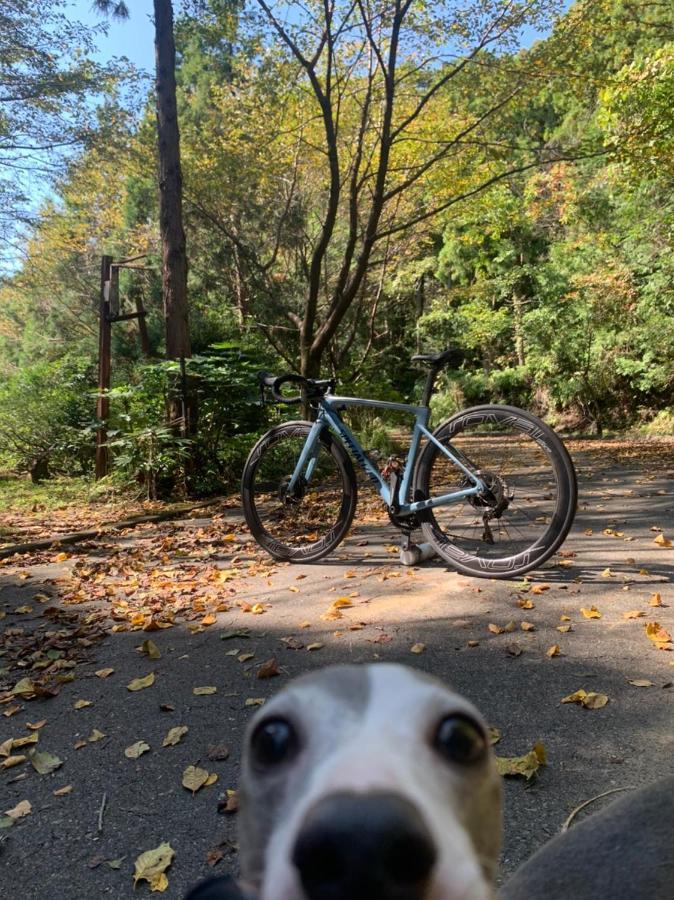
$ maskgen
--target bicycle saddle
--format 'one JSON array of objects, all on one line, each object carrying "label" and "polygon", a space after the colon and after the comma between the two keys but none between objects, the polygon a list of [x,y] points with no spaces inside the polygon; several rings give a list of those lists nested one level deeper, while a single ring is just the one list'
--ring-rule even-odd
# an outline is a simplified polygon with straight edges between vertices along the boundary
[{"label": "bicycle saddle", "polygon": [[430,365],[434,367],[438,367],[444,365],[448,362],[453,359],[456,361],[460,353],[460,351],[455,348],[449,348],[437,354],[432,354],[416,355],[411,357],[411,361]]}]

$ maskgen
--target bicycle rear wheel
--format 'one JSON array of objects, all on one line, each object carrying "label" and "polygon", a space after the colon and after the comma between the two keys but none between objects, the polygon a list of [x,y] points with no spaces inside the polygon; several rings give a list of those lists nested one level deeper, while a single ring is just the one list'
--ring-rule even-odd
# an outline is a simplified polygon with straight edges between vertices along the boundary
[{"label": "bicycle rear wheel", "polygon": [[254,538],[274,559],[296,562],[312,562],[330,553],[344,538],[353,520],[357,498],[356,478],[351,461],[346,453],[325,428],[320,438],[311,471],[305,469],[292,490],[289,485],[301,452],[312,426],[310,422],[297,421],[285,423],[272,429],[258,441],[248,457],[242,477],[242,500],[245,519]]},{"label": "bicycle rear wheel", "polygon": [[[477,577],[517,577],[539,566],[559,548],[569,531],[575,514],[577,495],[575,471],[567,450],[552,430],[533,415],[512,407],[495,405],[472,408],[458,414],[436,429],[434,437],[449,449],[472,471],[477,472],[488,487],[484,492],[453,504],[433,508],[419,514],[423,534],[441,556],[460,572]],[[415,500],[436,497],[467,488],[471,483],[465,474],[430,441],[420,456],[415,474]]]}]

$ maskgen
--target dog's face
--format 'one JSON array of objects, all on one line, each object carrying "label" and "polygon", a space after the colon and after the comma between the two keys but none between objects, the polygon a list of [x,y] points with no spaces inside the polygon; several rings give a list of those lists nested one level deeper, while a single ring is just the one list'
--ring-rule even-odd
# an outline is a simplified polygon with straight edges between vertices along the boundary
[{"label": "dog's face", "polygon": [[478,900],[491,897],[501,833],[501,789],[483,720],[471,704],[438,681],[401,665],[380,664],[365,666],[336,666],[299,678],[271,700],[253,717],[246,735],[241,773],[239,827],[242,876],[261,900]]}]

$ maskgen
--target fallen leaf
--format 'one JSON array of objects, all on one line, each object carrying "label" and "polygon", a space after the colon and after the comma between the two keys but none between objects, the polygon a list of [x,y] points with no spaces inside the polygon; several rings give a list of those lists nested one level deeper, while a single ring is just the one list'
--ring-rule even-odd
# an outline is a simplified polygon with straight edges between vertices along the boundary
[{"label": "fallen leaf", "polygon": [[663,533],[659,533],[656,537],[653,542],[657,545],[663,548],[671,548],[673,544],[671,540],[665,537]]},{"label": "fallen leaf", "polygon": [[[91,734],[87,740],[91,743],[94,743],[99,741],[106,737],[105,733],[102,732],[94,727]],[[81,742],[80,746],[85,746],[84,742]]]},{"label": "fallen leaf", "polygon": [[563,624],[565,625],[556,626],[556,630],[557,630],[561,633],[568,633],[572,631],[573,629],[571,624]]},{"label": "fallen leaf", "polygon": [[528,610],[535,608],[535,603],[531,599],[522,597],[517,600],[517,604],[520,608]]},{"label": "fallen leaf", "polygon": [[205,785],[209,777],[209,773],[205,770],[195,766],[191,765],[184,770],[182,778],[182,785],[187,789],[192,791],[193,795],[202,787]]},{"label": "fallen leaf", "polygon": [[659,592],[652,593],[649,603],[650,607],[658,607],[662,606],[662,601],[661,596]]},{"label": "fallen leaf", "polygon": [[71,793],[73,789],[73,785],[67,785],[63,787],[58,789],[57,789],[52,792],[54,796],[59,797],[67,795]]},{"label": "fallen leaf", "polygon": [[265,698],[247,698],[245,701],[245,707],[258,707],[264,705],[265,701]]},{"label": "fallen leaf", "polygon": [[188,731],[188,726],[175,726],[170,729],[162,742],[163,747],[175,746],[181,741],[183,737]]},{"label": "fallen leaf", "polygon": [[634,680],[629,680],[628,683],[634,686],[641,687],[649,687],[654,686],[653,682],[647,679],[636,679]]},{"label": "fallen leaf", "polygon": [[588,608],[581,608],[580,611],[583,616],[588,619],[597,619],[601,618],[601,612],[593,605]]},{"label": "fallen leaf", "polygon": [[217,693],[217,687],[213,686],[201,686],[197,687],[194,687],[192,693],[196,696],[212,695]]},{"label": "fallen leaf", "polygon": [[125,756],[130,759],[137,759],[146,752],[150,750],[150,746],[144,741],[140,740],[126,748],[124,751]]},{"label": "fallen leaf", "polygon": [[229,758],[230,752],[228,747],[222,743],[218,745],[209,745],[207,753],[207,758],[211,761],[223,761]]},{"label": "fallen leaf", "polygon": [[467,645],[471,649],[475,648],[479,646],[479,641],[477,640],[468,640]]},{"label": "fallen leaf", "polygon": [[[254,658],[255,654],[254,652],[247,652],[239,655],[237,660],[241,663],[244,663]],[[233,651],[229,651],[228,655],[235,655]]]},{"label": "fallen leaf", "polygon": [[23,707],[18,704],[13,704],[6,708],[3,712],[3,716],[7,718],[11,717],[20,711]]},{"label": "fallen leaf", "polygon": [[307,645],[306,649],[309,651],[315,651],[319,650],[323,648],[324,644],[320,642],[315,642],[308,645]]},{"label": "fallen leaf", "polygon": [[219,777],[217,773],[210,773],[203,786],[211,786],[217,782]]},{"label": "fallen leaf", "polygon": [[419,642],[412,645],[410,649],[410,653],[419,654],[423,653],[426,649],[426,643]]},{"label": "fallen leaf", "polygon": [[561,651],[560,645],[554,644],[547,649],[546,654],[549,658],[552,658],[560,655]]},{"label": "fallen leaf", "polygon": [[501,757],[496,756],[496,762],[498,773],[504,777],[522,777],[529,780],[537,773],[540,767],[546,764],[546,755],[543,743],[537,742],[532,749],[532,750],[522,756],[509,758]]},{"label": "fallen leaf", "polygon": [[571,621],[571,620],[570,616],[563,614],[561,615],[560,616],[560,621],[564,622],[566,621],[567,622]]},{"label": "fallen leaf", "polygon": [[623,618],[627,620],[639,618],[645,616],[645,612],[641,610],[631,610],[623,613]]},{"label": "fallen leaf", "polygon": [[502,737],[502,733],[500,729],[491,725],[488,729],[490,745],[494,745],[500,741]]},{"label": "fallen leaf", "polygon": [[607,704],[610,699],[604,694],[593,692],[589,692],[581,689],[561,699],[561,703],[577,703],[588,709],[596,709],[601,708]]},{"label": "fallen leaf", "polygon": [[39,739],[39,735],[36,730],[31,734],[12,740],[11,745],[12,750],[37,743]]},{"label": "fallen leaf", "polygon": [[11,819],[15,821],[26,816],[32,812],[32,806],[29,800],[21,800],[16,806],[11,809],[6,810],[4,814]]},{"label": "fallen leaf", "polygon": [[114,668],[105,668],[103,669],[97,670],[94,674],[98,677],[102,679],[108,678],[112,674],[115,672]]},{"label": "fallen leaf", "polygon": [[147,639],[141,644],[139,649],[142,654],[146,655],[153,660],[157,660],[161,658],[161,653],[158,647],[151,639]]},{"label": "fallen leaf", "polygon": [[28,678],[21,678],[14,686],[12,690],[12,695],[19,696],[25,699],[33,699],[36,695],[37,690],[35,684]]},{"label": "fallen leaf", "polygon": [[488,623],[488,631],[494,634],[498,635],[502,634],[504,629],[499,625],[492,623]]},{"label": "fallen leaf", "polygon": [[671,649],[671,636],[667,630],[657,622],[651,622],[644,625],[646,636],[655,644],[658,649]]},{"label": "fallen leaf", "polygon": [[516,631],[516,626],[515,622],[511,621],[510,620],[503,628],[504,633],[511,633],[515,631]]},{"label": "fallen leaf", "polygon": [[153,892],[164,892],[168,886],[168,881],[165,871],[170,865],[175,853],[169,843],[163,843],[158,847],[143,853],[135,860],[134,888],[139,881],[146,880]]},{"label": "fallen leaf", "polygon": [[337,598],[332,604],[332,609],[337,610],[344,608],[354,607],[354,605],[350,598],[345,596]]},{"label": "fallen leaf", "polygon": [[231,789],[227,789],[224,795],[221,795],[218,805],[218,812],[228,814],[232,814],[238,812],[239,804],[238,791]]},{"label": "fallen leaf", "polygon": [[44,719],[34,723],[26,722],[26,727],[31,730],[35,731],[39,730],[47,724],[47,719]]},{"label": "fallen leaf", "polygon": [[111,869],[116,870],[120,869],[122,864],[126,858],[126,856],[117,859],[105,860],[104,861]]},{"label": "fallen leaf", "polygon": [[272,657],[263,663],[258,669],[256,675],[257,679],[266,679],[281,675],[276,659]]},{"label": "fallen leaf", "polygon": [[27,758],[26,756],[21,754],[15,755],[9,755],[3,759],[2,763],[0,764],[0,768],[4,769],[8,769],[20,764],[24,762]]},{"label": "fallen leaf", "polygon": [[538,584],[531,587],[531,593],[536,594],[540,594],[551,589],[549,584]]},{"label": "fallen leaf", "polygon": [[73,708],[76,710],[82,709],[92,705],[92,701],[82,699],[75,701]]},{"label": "fallen leaf", "polygon": [[132,680],[127,686],[127,690],[134,692],[141,690],[153,685],[155,681],[155,674],[152,672],[146,676]]},{"label": "fallen leaf", "polygon": [[47,775],[59,768],[62,764],[62,760],[56,756],[46,751],[33,750],[29,752],[28,756],[34,769],[41,775]]}]

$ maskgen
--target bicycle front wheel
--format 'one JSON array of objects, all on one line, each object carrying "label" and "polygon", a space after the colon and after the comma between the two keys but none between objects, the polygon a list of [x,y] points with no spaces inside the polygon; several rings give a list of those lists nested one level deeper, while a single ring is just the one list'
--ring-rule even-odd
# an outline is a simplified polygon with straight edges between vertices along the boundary
[{"label": "bicycle front wheel", "polygon": [[[506,578],[519,576],[539,566],[559,548],[569,531],[575,514],[577,495],[575,471],[567,450],[552,430],[533,415],[512,407],[495,405],[471,408],[454,416],[434,431],[434,437],[485,483],[486,489],[481,493],[451,504],[436,507],[419,514],[423,534],[443,558],[459,571],[470,576]],[[415,499],[428,499],[463,490],[471,486],[469,478],[434,444],[429,442],[420,456],[415,475]]]},{"label": "bicycle front wheel", "polygon": [[291,489],[291,479],[312,426],[310,422],[297,421],[285,423],[272,429],[258,441],[248,457],[242,477],[242,500],[245,519],[254,538],[275,559],[296,562],[312,562],[330,553],[344,538],[351,524],[355,512],[357,496],[356,478],[351,461],[346,453],[326,429],[321,436],[315,453]]}]

